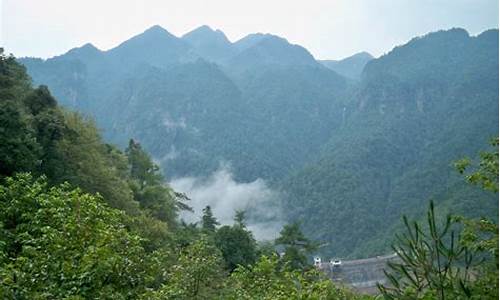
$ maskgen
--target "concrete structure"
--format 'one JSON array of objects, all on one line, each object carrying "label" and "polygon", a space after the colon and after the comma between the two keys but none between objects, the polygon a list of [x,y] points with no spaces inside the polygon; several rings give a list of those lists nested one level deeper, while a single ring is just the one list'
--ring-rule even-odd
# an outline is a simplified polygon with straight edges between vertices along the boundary
[{"label": "concrete structure", "polygon": [[353,288],[358,291],[364,293],[375,293],[378,291],[376,287],[377,283],[386,284],[387,280],[383,271],[386,267],[388,261],[393,261],[397,260],[397,254],[390,254],[392,255],[379,256],[371,258],[356,260],[342,260],[340,265],[334,265],[330,263],[320,263],[317,267],[326,273],[334,281]]}]

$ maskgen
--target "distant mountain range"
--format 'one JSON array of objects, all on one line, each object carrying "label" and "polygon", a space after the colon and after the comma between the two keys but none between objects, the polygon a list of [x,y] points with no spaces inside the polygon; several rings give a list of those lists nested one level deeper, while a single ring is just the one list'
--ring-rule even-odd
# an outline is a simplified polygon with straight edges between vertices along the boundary
[{"label": "distant mountain range", "polygon": [[[337,105],[350,86],[348,80],[318,63],[305,48],[288,43],[284,38],[268,34],[251,34],[231,44],[222,32],[203,26],[179,38],[157,25],[107,51],[100,51],[89,44],[71,50],[66,54],[46,60],[26,58],[21,60],[27,67],[36,84],[47,84],[62,104],[84,112],[94,117],[109,141],[123,146],[131,136],[137,139],[160,161],[169,177],[206,174],[218,168],[221,162],[230,162],[238,179],[251,180],[261,177],[272,180],[282,178],[290,170],[299,166],[316,152],[339,122]],[[283,155],[282,148],[295,149]],[[312,96],[304,102],[304,95]],[[185,124],[176,127],[171,124]]]},{"label": "distant mountain range", "polygon": [[491,214],[498,205],[496,201],[475,199],[488,197],[475,189],[464,186],[461,178],[452,170],[451,162],[466,155],[473,156],[486,146],[489,138],[498,134],[498,30],[487,31],[475,37],[460,29],[441,31],[419,37],[379,58],[363,52],[340,61],[318,61],[303,47],[289,43],[286,39],[270,34],[251,34],[232,44],[221,31],[202,26],[179,38],[157,25],[107,51],[102,51],[89,44],[50,59],[21,58],[35,84],[47,84],[61,104],[92,116],[103,130],[107,141],[124,147],[130,137],[136,139],[157,159],[168,177],[201,176],[210,174],[222,164],[229,163],[237,181],[251,181],[261,177],[283,193],[284,216],[288,221],[299,220],[310,237],[329,243],[321,251],[325,254],[340,256],[361,256],[386,252],[402,213],[418,216],[422,214],[429,199],[433,198],[445,211],[464,212],[470,215]]}]

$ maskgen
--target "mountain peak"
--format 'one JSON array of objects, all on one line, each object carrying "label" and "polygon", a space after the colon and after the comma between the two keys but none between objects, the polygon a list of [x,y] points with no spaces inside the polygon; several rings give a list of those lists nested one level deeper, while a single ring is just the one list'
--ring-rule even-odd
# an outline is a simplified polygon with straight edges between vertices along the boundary
[{"label": "mountain peak", "polygon": [[265,38],[269,36],[273,36],[271,34],[257,33],[252,33],[254,34],[249,34],[234,43],[235,47],[240,51],[242,51],[255,45],[261,41]]},{"label": "mountain peak", "polygon": [[215,41],[230,44],[230,42],[222,31],[218,29],[214,31],[209,25],[203,25],[183,35],[181,38],[191,43],[199,44],[200,43],[215,40]]},{"label": "mountain peak", "polygon": [[164,66],[170,63],[191,59],[189,51],[189,46],[183,41],[170,33],[159,25],[156,25],[149,28],[142,33],[135,36],[123,42],[115,48],[108,50],[106,54],[117,64],[122,64],[126,62],[131,66],[140,63],[146,63],[155,66]]},{"label": "mountain peak", "polygon": [[64,54],[60,56],[57,57],[61,58],[69,58],[88,59],[96,56],[102,53],[99,49],[92,44],[90,43],[86,43],[80,47],[74,48],[70,50]]},{"label": "mountain peak", "polygon": [[340,60],[324,60],[318,61],[323,65],[328,68],[336,72],[341,75],[354,80],[359,80],[362,72],[366,64],[374,58],[370,53],[366,52],[360,52],[353,55]]},{"label": "mountain peak", "polygon": [[144,34],[147,33],[165,33],[170,34],[167,30],[162,27],[158,25],[155,25],[147,29],[143,32]]},{"label": "mountain peak", "polygon": [[202,25],[189,32],[182,36],[187,36],[194,33],[208,33],[215,32],[210,26],[206,25]]},{"label": "mountain peak", "polygon": [[278,65],[282,66],[293,65],[316,65],[318,64],[312,55],[304,48],[298,45],[289,43],[285,38],[270,34],[257,33],[257,34],[248,35],[234,44],[239,51],[238,55],[232,59],[232,63],[239,65],[245,68],[250,66],[261,65]]},{"label": "mountain peak", "polygon": [[211,61],[218,61],[227,57],[231,56],[234,52],[233,45],[227,38],[223,32],[219,30],[214,30],[210,27],[206,25],[203,25],[183,35],[181,39],[186,42],[194,48],[198,54],[207,59]]}]

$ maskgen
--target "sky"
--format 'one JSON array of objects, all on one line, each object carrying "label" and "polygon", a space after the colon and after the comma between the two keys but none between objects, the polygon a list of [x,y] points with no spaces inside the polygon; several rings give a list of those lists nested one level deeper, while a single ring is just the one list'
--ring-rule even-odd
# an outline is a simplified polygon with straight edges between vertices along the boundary
[{"label": "sky", "polygon": [[465,28],[470,34],[475,35],[487,29],[498,28],[498,0],[287,0],[89,0],[0,0],[0,46],[19,57],[29,56],[46,58],[61,54],[70,49],[90,42],[102,50],[107,50],[154,25],[159,25],[178,37],[201,25],[208,25],[215,29],[221,29],[232,42],[254,32],[271,33],[284,37],[292,43],[304,46],[318,59],[340,59],[364,50],[375,56],[379,56],[417,36],[433,31],[455,27]]}]

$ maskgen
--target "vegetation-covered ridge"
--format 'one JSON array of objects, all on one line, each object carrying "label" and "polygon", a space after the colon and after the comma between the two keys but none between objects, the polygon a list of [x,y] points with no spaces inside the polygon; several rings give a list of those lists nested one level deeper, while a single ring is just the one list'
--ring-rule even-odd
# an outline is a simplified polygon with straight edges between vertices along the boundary
[{"label": "vegetation-covered ridge", "polygon": [[260,177],[283,197],[281,214],[287,222],[302,221],[306,235],[327,245],[318,250],[323,256],[364,257],[387,253],[394,233],[400,227],[399,218],[402,213],[418,219],[425,217],[425,200],[434,199],[436,207],[445,211],[476,217],[483,215],[492,217],[497,208],[496,201],[475,202],[471,199],[494,197],[476,188],[464,185],[449,162],[476,153],[488,139],[498,134],[498,30],[488,30],[474,37],[458,28],[430,33],[412,40],[375,59],[364,53],[339,62],[318,62],[302,47],[288,43],[285,39],[269,34],[252,34],[232,44],[222,33],[205,26],[178,38],[157,25],[107,51],[101,51],[89,44],[46,60],[27,58],[21,59],[35,83],[48,85],[62,105],[92,116],[103,132],[106,141],[125,149],[131,137],[151,154],[168,178],[208,177],[223,163],[229,165],[236,182],[251,182]]},{"label": "vegetation-covered ridge", "polygon": [[[136,140],[129,140],[125,151],[104,143],[92,121],[60,107],[45,85],[33,88],[25,70],[13,57],[0,54],[0,219],[0,297],[9,299],[370,299],[337,285],[309,265],[307,257],[323,245],[306,237],[298,223],[285,225],[274,243],[258,244],[245,224],[245,211],[236,211],[233,224],[221,226],[208,205],[199,223],[187,224],[178,219],[179,211],[190,209],[188,199],[165,184],[159,168]],[[450,164],[450,155],[473,153],[483,142],[464,147],[462,139],[467,138],[470,143],[497,131],[490,126],[495,119],[484,107],[498,106],[498,88],[491,85],[491,77],[498,79],[498,73],[491,72],[491,48],[483,45],[499,44],[489,32],[473,41],[459,32],[452,31],[442,36],[463,42],[464,49],[479,53],[484,60],[470,62],[459,56],[449,66],[446,61],[423,60],[439,70],[437,78],[452,74],[457,81],[441,90],[427,82],[424,105],[407,103],[408,98],[398,95],[402,90],[411,93],[413,87],[400,88],[425,75],[429,75],[430,69],[408,64],[409,72],[392,72],[390,66],[376,66],[381,61],[368,63],[367,72],[380,71],[379,76],[365,77],[358,92],[363,96],[341,103],[348,108],[358,107],[338,125],[340,134],[325,145],[318,176],[332,174],[318,182],[303,178],[312,184],[300,195],[310,197],[320,194],[330,184],[351,196],[359,196],[361,205],[349,202],[352,221],[357,222],[369,214],[385,212],[373,219],[370,228],[362,224],[356,228],[361,236],[370,234],[377,237],[378,217],[387,221],[398,214],[399,201],[407,201],[407,208],[417,210],[432,188],[426,188],[429,181],[437,181],[447,186],[439,194],[445,200],[436,205],[432,201],[426,215],[426,226],[403,219],[407,230],[397,236],[393,249],[399,255],[399,261],[390,264],[387,273],[391,285],[379,286],[382,298],[391,299],[495,299],[498,295],[498,226],[495,217],[477,219],[472,216],[443,217],[440,213],[457,204],[476,206],[489,200],[488,192],[498,197],[498,138],[493,143],[494,150],[482,153],[479,160],[460,159],[455,166],[477,189],[468,191],[459,175],[454,176],[442,171]],[[355,182],[366,174],[378,179],[386,179],[379,174],[391,175],[399,192],[391,195],[392,202],[379,211],[370,206],[363,193],[371,193]],[[404,49],[395,50],[397,57],[387,57],[381,62],[411,57],[414,47],[433,47],[434,36],[413,41]],[[315,239],[349,247],[348,241],[338,228],[333,226],[326,232],[315,232]],[[463,126],[437,117],[451,107],[450,119],[462,117]],[[143,44],[145,36],[128,41],[119,52]],[[267,71],[269,77],[291,75],[280,66]],[[302,202],[291,196],[289,201],[296,201],[290,219],[300,216]],[[400,75],[398,86],[384,86],[390,81],[370,81]],[[337,83],[338,75],[324,70],[301,66],[301,70],[318,70]],[[210,74],[225,75],[212,65],[197,61]],[[458,61],[464,63],[463,73],[445,69]],[[145,37],[166,36],[160,28],[152,28]],[[271,53],[283,45],[283,40],[271,43]],[[426,169],[433,180],[418,180]],[[468,105],[465,96],[475,99],[477,106]],[[335,225],[346,216],[339,210]],[[414,125],[425,126],[423,132],[415,131]],[[409,171],[408,166],[419,166],[415,174]],[[451,130],[436,133],[433,126]],[[330,215],[305,214],[319,219]],[[311,223],[303,223],[304,228],[312,232]],[[360,126],[368,131],[349,131]],[[482,114],[483,120],[473,119],[475,114]],[[462,112],[450,103],[467,110],[468,114]],[[415,156],[400,156],[408,150]],[[414,142],[406,136],[406,132],[413,134]],[[396,124],[400,130],[387,131]],[[301,191],[302,185],[298,182],[295,191]],[[185,65],[176,70],[182,75]],[[376,180],[371,187],[381,188]],[[447,58],[449,49],[440,54]],[[303,52],[295,47],[293,54]],[[377,250],[380,245],[368,244]],[[363,209],[371,211],[363,216]],[[380,194],[372,193],[373,200]],[[441,143],[447,146],[434,148]]]},{"label": "vegetation-covered ridge", "polygon": [[[205,208],[200,224],[186,224],[178,220],[179,210],[189,210],[187,198],[165,185],[159,169],[138,143],[131,139],[125,153],[103,142],[92,122],[60,107],[45,86],[33,88],[23,66],[19,65],[13,57],[0,53],[0,223],[0,298],[5,299],[334,299],[358,298],[355,294],[335,285],[308,265],[306,256],[310,248],[302,243],[307,242],[296,225],[286,226],[277,242],[285,248],[285,256],[279,259],[272,244],[258,245],[246,226],[244,211],[235,212],[234,225],[219,226],[209,207]],[[297,247],[297,238],[303,246]]]}]

